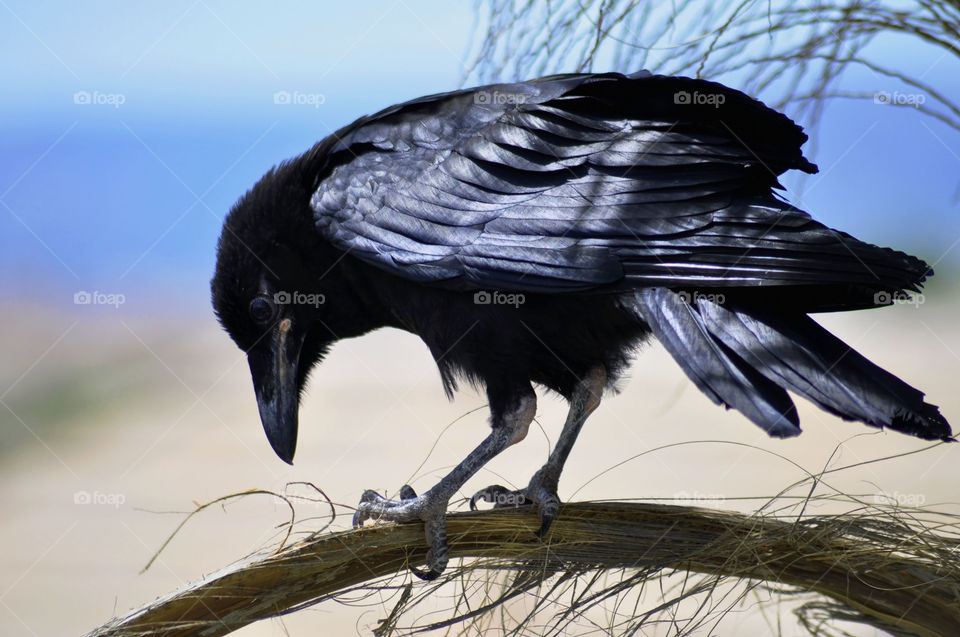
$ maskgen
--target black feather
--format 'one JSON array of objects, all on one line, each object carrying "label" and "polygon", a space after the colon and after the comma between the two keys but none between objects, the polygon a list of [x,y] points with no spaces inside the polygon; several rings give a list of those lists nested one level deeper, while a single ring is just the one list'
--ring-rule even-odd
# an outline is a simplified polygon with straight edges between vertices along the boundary
[{"label": "black feather", "polygon": [[949,439],[952,432],[936,406],[923,402],[924,394],[872,363],[805,315],[795,314],[785,316],[763,308],[730,307],[704,302],[701,312],[713,335],[774,383],[799,394],[828,411],[848,420],[857,420],[876,427],[887,427],[927,439]]},{"label": "black feather", "polygon": [[[806,135],[787,118],[738,92],[709,82],[644,74],[566,76],[432,96],[386,110],[340,133],[311,201],[318,229],[332,245],[392,274],[418,282],[462,289],[493,287],[531,292],[623,291],[639,286],[687,287],[822,286],[827,297],[831,288],[858,286],[875,291],[915,290],[929,271],[925,263],[901,253],[873,246],[828,228],[771,195],[778,175],[789,168],[816,171],[799,151]],[[675,97],[682,92],[712,92],[725,98],[719,108],[678,105]],[[811,297],[809,310],[827,309]],[[490,101],[498,94],[512,97],[503,103]]]},{"label": "black feather", "polygon": [[702,311],[707,302],[695,303],[678,293],[665,288],[645,288],[624,299],[625,306],[636,312],[638,319],[645,321],[654,334],[698,388],[714,402],[738,410],[772,436],[785,437],[799,435],[800,429],[796,409],[786,391],[760,374],[740,357],[738,349],[728,347],[717,338]]}]

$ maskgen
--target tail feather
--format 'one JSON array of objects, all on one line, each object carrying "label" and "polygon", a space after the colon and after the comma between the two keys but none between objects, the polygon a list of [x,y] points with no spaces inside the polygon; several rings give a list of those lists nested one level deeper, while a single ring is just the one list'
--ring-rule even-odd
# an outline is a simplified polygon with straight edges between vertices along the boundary
[{"label": "tail feather", "polygon": [[699,308],[713,334],[774,383],[803,396],[828,411],[848,420],[857,420],[876,427],[887,427],[926,439],[949,439],[952,431],[936,406],[923,402],[924,394],[873,363],[804,314],[776,316],[758,309],[729,307],[706,302]]},{"label": "tail feather", "polygon": [[739,411],[773,436],[786,437],[800,434],[800,428],[795,406],[785,390],[759,373],[723,343],[712,335],[702,316],[676,293],[666,288],[645,288],[634,293],[632,307],[651,328],[656,336],[700,390],[714,402]]},{"label": "tail feather", "polygon": [[[886,427],[926,439],[951,440],[951,429],[937,407],[924,402],[924,394],[866,359],[804,314],[775,314],[753,306],[723,305],[699,298],[688,304],[680,294],[664,288],[652,288],[634,293],[635,309],[692,380],[713,400],[738,410],[773,435],[794,435],[799,432],[795,409],[785,390],[790,390],[808,399],[827,411],[848,420],[857,420],[876,427]],[[780,421],[771,415],[770,408],[779,410]],[[793,424],[793,429],[785,428],[788,422]]]}]

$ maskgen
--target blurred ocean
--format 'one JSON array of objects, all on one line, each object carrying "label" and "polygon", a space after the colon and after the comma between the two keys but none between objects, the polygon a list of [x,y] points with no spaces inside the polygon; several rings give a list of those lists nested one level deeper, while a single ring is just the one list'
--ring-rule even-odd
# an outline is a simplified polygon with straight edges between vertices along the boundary
[{"label": "blurred ocean", "polygon": [[[372,19],[358,20],[358,9],[345,5],[295,3],[276,13],[225,2],[184,2],[153,6],[99,1],[93,10],[64,3],[10,2],[0,12],[0,75],[0,271],[0,299],[69,307],[76,290],[124,294],[127,312],[197,314],[207,312],[207,286],[222,218],[239,196],[275,163],[305,151],[316,141],[358,117],[403,100],[459,87],[472,24],[471,9],[460,5],[382,3]],[[813,177],[785,176],[786,197],[824,222],[866,240],[913,252],[938,265],[941,272],[959,267],[960,134],[934,119],[919,117],[915,110],[860,99],[831,102],[806,149],[822,171]],[[924,77],[947,94],[960,95],[960,72],[927,50],[905,51],[891,45],[885,56],[913,56],[910,66],[928,70]],[[854,70],[850,81],[890,93],[904,88],[885,78]]]}]

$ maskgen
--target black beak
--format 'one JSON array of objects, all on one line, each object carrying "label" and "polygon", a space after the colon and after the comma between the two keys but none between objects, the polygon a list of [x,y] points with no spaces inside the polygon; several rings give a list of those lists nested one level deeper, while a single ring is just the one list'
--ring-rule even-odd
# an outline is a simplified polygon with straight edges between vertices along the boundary
[{"label": "black beak", "polygon": [[273,449],[282,460],[291,464],[295,453],[298,429],[299,392],[297,382],[298,364],[304,337],[294,333],[292,321],[285,317],[274,327],[273,339],[264,339],[261,346],[249,352],[248,357],[261,419],[264,430]]}]

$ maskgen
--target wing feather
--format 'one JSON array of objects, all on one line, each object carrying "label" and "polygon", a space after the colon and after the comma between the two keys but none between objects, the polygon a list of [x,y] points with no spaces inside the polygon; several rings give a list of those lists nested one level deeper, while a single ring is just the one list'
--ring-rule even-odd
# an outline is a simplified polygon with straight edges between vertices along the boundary
[{"label": "wing feather", "polygon": [[[325,161],[311,202],[319,231],[334,245],[399,276],[424,283],[466,289],[495,288],[555,293],[661,287],[859,286],[865,290],[916,290],[929,269],[923,262],[905,254],[867,244],[825,226],[774,196],[778,175],[791,168],[816,171],[799,150],[807,136],[787,118],[739,92],[709,82],[643,74],[565,75],[518,84],[493,86],[423,98],[385,110],[342,131]],[[679,91],[723,94],[722,107],[677,104]]]}]

